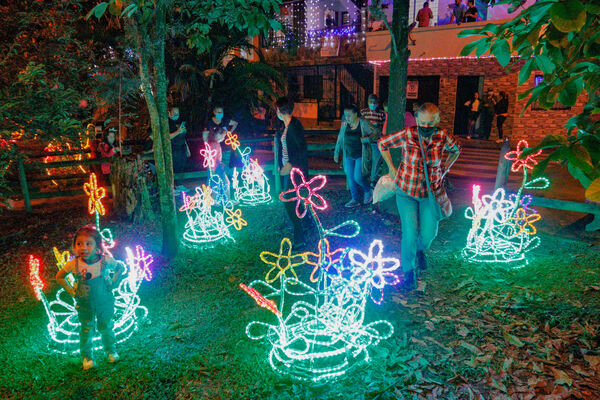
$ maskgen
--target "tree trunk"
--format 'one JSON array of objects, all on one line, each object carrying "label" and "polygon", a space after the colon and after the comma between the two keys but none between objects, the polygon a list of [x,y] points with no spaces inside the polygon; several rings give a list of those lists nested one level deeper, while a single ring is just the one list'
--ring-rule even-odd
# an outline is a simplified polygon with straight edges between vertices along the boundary
[{"label": "tree trunk", "polygon": [[[408,59],[409,55],[408,44],[408,22],[409,4],[408,0],[394,0],[393,5],[393,19],[390,33],[392,42],[390,48],[390,70],[388,100],[388,117],[385,135],[391,133],[404,129],[406,105],[406,91]],[[397,214],[397,209],[394,196],[392,198],[381,203],[380,208],[385,211],[390,213]],[[401,153],[400,149],[391,149],[390,152],[394,165],[398,167],[400,163]]]},{"label": "tree trunk", "polygon": [[139,159],[129,159],[120,157],[114,159],[111,165],[111,180],[115,189],[113,193],[113,206],[115,214],[121,218],[125,218],[136,223],[146,222],[154,220],[154,213],[151,206],[146,178],[143,167],[143,162]]},{"label": "tree trunk", "polygon": [[[131,31],[135,36],[139,61],[140,78],[142,83],[142,89],[147,105],[150,117],[153,136],[154,151],[161,216],[162,238],[162,252],[165,256],[172,257],[177,254],[178,246],[173,181],[173,172],[166,100],[166,80],[164,70],[164,46],[166,35],[164,28],[166,23],[164,11],[157,14],[154,23],[163,29],[152,30],[157,34],[153,37],[149,35],[151,30],[148,26],[145,33],[136,21],[131,24]],[[156,86],[156,98],[153,89],[152,78],[157,79]],[[154,60],[154,74],[150,74],[150,67]],[[157,72],[162,69],[162,73]]]}]

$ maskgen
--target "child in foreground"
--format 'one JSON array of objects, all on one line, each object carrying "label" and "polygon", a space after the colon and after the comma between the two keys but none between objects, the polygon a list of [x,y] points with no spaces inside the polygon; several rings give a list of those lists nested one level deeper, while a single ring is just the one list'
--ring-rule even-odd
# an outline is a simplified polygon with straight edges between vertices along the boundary
[{"label": "child in foreground", "polygon": [[[73,249],[76,256],[67,262],[63,268],[56,274],[56,280],[76,301],[76,308],[81,325],[80,338],[80,351],[83,362],[83,369],[86,370],[94,367],[93,351],[94,325],[94,320],[97,320],[97,328],[101,336],[104,349],[108,356],[108,362],[113,363],[119,360],[115,345],[116,341],[113,329],[114,301],[112,290],[118,283],[123,272],[123,267],[112,257],[104,253],[101,236],[95,228],[90,226],[84,226],[76,232],[73,242]],[[70,286],[64,278],[70,273],[74,274],[75,282],[74,287]]]}]

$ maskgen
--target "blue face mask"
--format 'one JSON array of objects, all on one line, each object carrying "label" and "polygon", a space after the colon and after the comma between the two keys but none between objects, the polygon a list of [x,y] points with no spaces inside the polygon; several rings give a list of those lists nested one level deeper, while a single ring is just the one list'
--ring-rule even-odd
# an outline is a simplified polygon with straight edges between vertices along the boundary
[{"label": "blue face mask", "polygon": [[224,114],[222,113],[224,112],[217,112],[219,113],[215,113],[215,117],[218,119],[222,119]]},{"label": "blue face mask", "polygon": [[371,111],[375,111],[377,108],[377,104],[368,104],[368,106]]},{"label": "blue face mask", "polygon": [[173,114],[175,115],[171,116],[171,119],[175,121],[179,119],[179,114]]}]

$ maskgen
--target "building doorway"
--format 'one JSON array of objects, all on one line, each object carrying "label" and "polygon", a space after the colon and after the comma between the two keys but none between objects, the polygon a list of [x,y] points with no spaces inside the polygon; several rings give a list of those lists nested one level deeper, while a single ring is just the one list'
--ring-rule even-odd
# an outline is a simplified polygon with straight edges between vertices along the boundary
[{"label": "building doorway", "polygon": [[[412,89],[411,93],[407,93],[406,106],[406,110],[412,112],[414,103],[420,105],[427,102],[438,105],[439,99],[440,76],[408,76],[406,81],[413,82],[411,85]],[[379,87],[380,99],[382,103],[388,99],[389,81],[389,76],[379,76]]]},{"label": "building doorway", "polygon": [[483,83],[483,76],[458,76],[457,82],[456,99],[454,125],[454,135],[467,136],[468,133],[469,107],[465,106],[465,102],[472,100],[475,92],[478,92],[481,98]]}]

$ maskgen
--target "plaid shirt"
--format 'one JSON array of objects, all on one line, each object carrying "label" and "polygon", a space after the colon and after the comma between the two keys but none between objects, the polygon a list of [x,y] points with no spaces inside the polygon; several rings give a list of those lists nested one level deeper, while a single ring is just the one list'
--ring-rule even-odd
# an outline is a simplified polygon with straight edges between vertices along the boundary
[{"label": "plaid shirt", "polygon": [[[420,148],[418,131],[416,127],[412,127],[381,138],[378,142],[379,149],[383,151],[392,148],[400,148],[402,152],[402,158],[395,181],[399,188],[407,194],[416,198],[427,198],[427,186],[424,175],[422,157]],[[444,150],[453,151],[458,151],[459,147],[455,138],[442,129],[438,129],[429,139],[423,138],[430,183],[434,193],[442,187],[442,163],[444,156]]]}]

